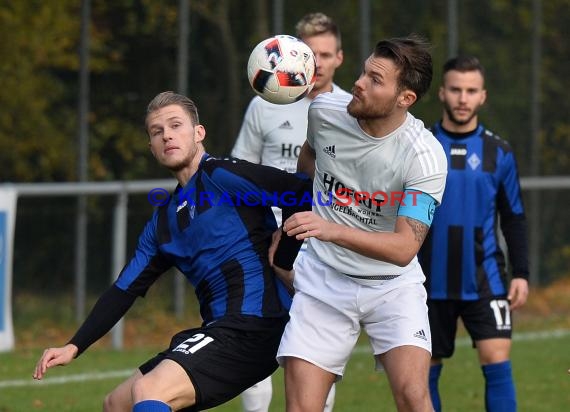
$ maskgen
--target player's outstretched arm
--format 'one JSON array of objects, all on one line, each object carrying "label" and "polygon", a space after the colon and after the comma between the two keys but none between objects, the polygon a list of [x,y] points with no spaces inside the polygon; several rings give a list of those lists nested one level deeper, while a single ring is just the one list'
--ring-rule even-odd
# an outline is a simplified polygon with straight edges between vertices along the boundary
[{"label": "player's outstretched arm", "polygon": [[49,368],[56,366],[61,366],[69,364],[74,359],[78,352],[78,348],[72,344],[68,344],[62,347],[46,349],[37,363],[33,375],[33,379],[41,380]]},{"label": "player's outstretched arm", "polygon": [[113,284],[98,300],[85,320],[71,340],[64,346],[57,348],[52,348],[46,349],[37,364],[33,376],[34,379],[42,379],[47,369],[53,366],[64,365],[70,363],[73,358],[78,356],[90,346],[110,330],[117,322],[129,309],[135,301],[136,297],[120,289]]}]

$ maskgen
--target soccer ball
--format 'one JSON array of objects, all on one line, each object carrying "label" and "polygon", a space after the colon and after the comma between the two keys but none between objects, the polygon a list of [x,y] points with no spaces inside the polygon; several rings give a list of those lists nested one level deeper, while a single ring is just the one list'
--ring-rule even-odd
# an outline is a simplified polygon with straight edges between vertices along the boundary
[{"label": "soccer ball", "polygon": [[295,37],[287,35],[275,35],[259,43],[252,51],[248,61],[247,71],[250,84],[255,92],[264,99],[274,104],[288,104],[300,100],[310,92],[316,80],[316,61],[312,50],[303,42]]}]

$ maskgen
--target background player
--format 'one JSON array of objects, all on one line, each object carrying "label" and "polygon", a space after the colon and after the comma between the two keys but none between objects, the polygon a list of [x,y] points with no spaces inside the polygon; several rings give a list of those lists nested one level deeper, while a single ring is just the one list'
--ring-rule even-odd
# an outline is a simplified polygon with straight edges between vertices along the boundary
[{"label": "background player", "polygon": [[[487,411],[516,411],[516,399],[510,360],[512,321],[511,311],[525,304],[528,294],[528,273],[526,224],[515,157],[510,145],[478,122],[478,111],[485,102],[487,95],[484,83],[484,70],[477,57],[463,56],[448,60],[443,67],[443,81],[438,93],[444,109],[442,120],[433,126],[432,131],[443,146],[448,158],[448,176],[442,204],[436,211],[430,232],[420,252],[420,258],[427,280],[429,315],[432,332],[433,357],[430,372],[430,385],[431,395],[436,411],[441,411],[438,381],[442,368],[442,358],[452,357],[458,318],[461,318],[476,347],[486,384],[485,399]],[[500,247],[497,229],[499,222],[507,244],[513,279],[507,288],[504,256]]]},{"label": "background player", "polygon": [[[156,96],[148,106],[146,121],[150,149],[157,161],[172,172],[179,184],[167,203],[156,210],[140,236],[136,252],[116,281],[99,299],[85,321],[66,346],[46,349],[37,364],[33,375],[35,379],[42,379],[48,368],[69,363],[107,332],[131,307],[137,296],[143,296],[160,275],[173,266],[178,268],[195,288],[203,323],[202,327],[181,331],[173,337],[169,348],[144,364],[105,399],[104,411],[167,412],[174,410],[197,410],[208,409],[232,399],[250,386],[273,373],[277,366],[275,355],[288,315],[290,298],[283,284],[270,268],[268,252],[272,235],[277,227],[270,207],[260,200],[280,202],[285,192],[291,197],[283,207],[283,215],[288,216],[299,210],[312,208],[301,201],[311,188],[311,181],[277,169],[238,160],[218,160],[205,153],[203,143],[206,133],[204,126],[199,124],[197,108],[187,97],[166,91]],[[273,260],[277,265],[290,269],[302,242],[280,242]],[[248,202],[239,201],[238,195],[248,193]]]},{"label": "background player", "polygon": [[[349,95],[333,82],[334,73],[343,61],[343,55],[340,30],[333,20],[322,13],[311,13],[304,16],[296,25],[296,36],[305,42],[312,50],[316,59],[316,82],[308,96],[297,102],[286,105],[278,105],[270,103],[257,96],[253,98],[248,107],[238,136],[232,152],[232,156],[253,162],[276,167],[292,172],[296,171],[299,152],[306,138],[308,106],[317,95],[327,92]],[[243,409],[247,412],[268,412],[272,394],[271,378],[269,377],[242,394]],[[329,394],[324,411],[329,412],[333,409],[335,390],[333,385]],[[281,224],[281,210],[275,207],[274,211],[279,225]]]}]

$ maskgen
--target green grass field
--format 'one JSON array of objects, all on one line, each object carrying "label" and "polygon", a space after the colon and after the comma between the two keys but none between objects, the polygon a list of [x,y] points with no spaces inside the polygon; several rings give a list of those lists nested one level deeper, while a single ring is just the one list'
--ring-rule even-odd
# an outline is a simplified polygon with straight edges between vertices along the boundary
[{"label": "green grass field", "polygon": [[[156,352],[156,349],[136,349],[121,351],[112,351],[98,346],[88,351],[71,365],[49,371],[47,378],[41,384],[30,379],[36,361],[41,353],[41,349],[26,349],[0,355],[0,412],[43,411],[47,412],[64,411],[100,411],[103,396],[127,376],[134,367]],[[546,332],[542,334],[523,333],[516,335],[512,355],[520,411],[564,411],[570,408],[570,374],[566,373],[570,366],[570,332]],[[337,387],[335,411],[395,411],[385,376],[373,371],[373,362],[365,343],[359,345],[352,357],[344,380]],[[442,402],[446,412],[457,411],[484,411],[484,392],[482,375],[476,360],[475,351],[462,339],[454,357],[445,365],[441,381]],[[284,411],[282,370],[274,374],[274,394],[271,411]],[[215,409],[220,412],[241,411],[239,398]]]},{"label": "green grass field", "polygon": [[[69,295],[32,295],[21,293],[14,295],[14,325],[17,347],[16,352],[0,353],[0,412],[40,411],[45,412],[66,411],[83,412],[100,411],[103,397],[130,374],[140,364],[166,345],[176,331],[195,325],[200,323],[191,288],[187,289],[187,305],[183,319],[176,319],[171,310],[171,279],[155,285],[146,298],[138,301],[129,313],[124,324],[125,351],[111,351],[108,337],[97,343],[71,365],[50,370],[44,382],[36,382],[31,377],[36,361],[45,347],[64,344],[76,329],[73,301]],[[512,356],[520,412],[560,412],[570,410],[570,330],[570,277],[543,290],[533,290],[525,308],[516,314],[515,333]],[[345,378],[337,386],[335,412],[395,411],[385,375],[375,372],[365,339],[361,339],[349,363]],[[454,357],[445,364],[440,384],[444,412],[484,412],[484,383],[475,352],[465,337],[465,331],[460,327],[457,349]],[[274,392],[271,411],[284,411],[284,400],[282,370],[278,370],[274,376]],[[241,412],[240,398],[214,409],[217,412]],[[95,300],[92,296],[89,308]]]}]

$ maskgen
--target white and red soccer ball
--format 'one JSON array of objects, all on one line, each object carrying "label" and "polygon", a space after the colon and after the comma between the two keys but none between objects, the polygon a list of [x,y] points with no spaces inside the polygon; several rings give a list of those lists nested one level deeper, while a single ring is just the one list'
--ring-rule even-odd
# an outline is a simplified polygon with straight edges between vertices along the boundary
[{"label": "white and red soccer ball", "polygon": [[277,104],[288,104],[300,100],[310,92],[316,80],[316,61],[312,50],[303,42],[295,37],[287,35],[275,35],[259,43],[253,50],[249,58],[247,68],[249,81],[254,91],[265,100]]}]

